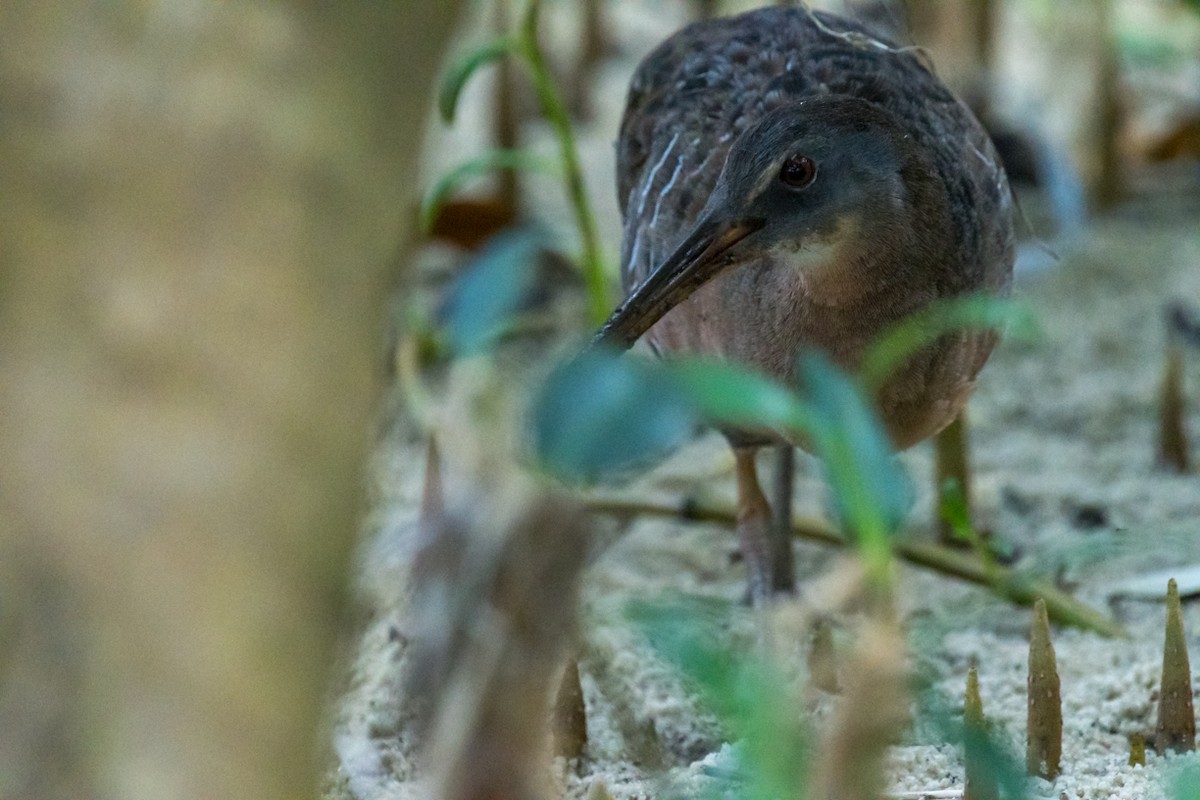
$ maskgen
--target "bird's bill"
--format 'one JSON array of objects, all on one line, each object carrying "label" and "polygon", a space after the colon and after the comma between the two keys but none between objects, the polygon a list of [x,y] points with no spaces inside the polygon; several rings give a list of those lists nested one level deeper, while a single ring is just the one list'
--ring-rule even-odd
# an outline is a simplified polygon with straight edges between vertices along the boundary
[{"label": "bird's bill", "polygon": [[593,337],[592,346],[605,346],[628,349],[651,327],[669,311],[718,274],[732,262],[724,256],[738,243],[764,226],[759,219],[728,221],[703,221],[693,231],[675,250],[613,313]]}]

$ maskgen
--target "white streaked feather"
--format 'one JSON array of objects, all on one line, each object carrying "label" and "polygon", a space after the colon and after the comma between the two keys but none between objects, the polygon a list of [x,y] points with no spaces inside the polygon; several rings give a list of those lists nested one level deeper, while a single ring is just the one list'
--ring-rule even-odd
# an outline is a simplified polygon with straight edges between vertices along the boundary
[{"label": "white streaked feather", "polygon": [[654,228],[656,226],[662,202],[664,196],[668,196],[678,177],[684,163],[683,157],[677,159],[676,166],[668,182],[659,193],[656,200],[654,212],[651,219],[650,228]]},{"label": "white streaked feather", "polygon": [[630,217],[639,220],[629,257],[624,267],[625,274],[630,274],[635,270],[638,260],[644,227],[640,222],[644,213],[647,199],[657,174],[673,151],[679,137],[678,131],[672,138],[668,146],[662,155],[649,172],[642,185],[636,214]]}]

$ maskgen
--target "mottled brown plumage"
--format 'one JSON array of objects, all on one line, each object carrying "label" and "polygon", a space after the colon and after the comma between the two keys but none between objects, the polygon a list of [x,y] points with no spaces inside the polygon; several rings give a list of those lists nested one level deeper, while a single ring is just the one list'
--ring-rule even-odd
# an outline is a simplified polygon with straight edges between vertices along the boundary
[{"label": "mottled brown plumage", "polygon": [[[937,299],[979,291],[1006,293],[1011,279],[1013,240],[1010,190],[990,140],[973,116],[935,77],[918,51],[881,41],[852,20],[804,9],[774,7],[690,25],[664,42],[643,61],[633,78],[618,145],[618,191],[625,222],[622,277],[628,298],[597,336],[597,341],[628,347],[643,334],[658,352],[693,352],[730,358],[789,382],[794,379],[798,355],[806,349],[821,349],[847,370],[855,369],[866,345],[884,329]],[[885,384],[877,398],[884,422],[896,445],[904,448],[939,431],[960,412],[996,339],[990,332],[967,332],[946,337],[913,359]],[[765,593],[785,556],[764,540],[764,509],[753,468],[753,447],[767,443],[760,435],[726,431],[739,455],[739,491],[746,520],[739,528],[756,596]]]}]

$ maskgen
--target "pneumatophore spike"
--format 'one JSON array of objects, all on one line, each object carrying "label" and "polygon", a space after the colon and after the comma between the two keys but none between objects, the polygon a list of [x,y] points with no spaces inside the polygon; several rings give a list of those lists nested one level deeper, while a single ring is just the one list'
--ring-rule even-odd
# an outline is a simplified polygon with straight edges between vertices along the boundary
[{"label": "pneumatophore spike", "polygon": [[1055,652],[1051,641],[1047,610],[1044,600],[1038,599],[1035,605],[1029,652],[1027,734],[1026,764],[1028,773],[1053,781],[1060,774],[1062,746],[1062,718],[1060,680],[1057,669]]},{"label": "pneumatophore spike", "polygon": [[1190,668],[1182,620],[1178,589],[1175,579],[1170,579],[1168,586],[1166,606],[1167,610],[1161,683],[1155,738],[1155,748],[1160,754],[1170,750],[1178,752],[1189,752],[1195,749],[1196,726],[1192,695]]}]

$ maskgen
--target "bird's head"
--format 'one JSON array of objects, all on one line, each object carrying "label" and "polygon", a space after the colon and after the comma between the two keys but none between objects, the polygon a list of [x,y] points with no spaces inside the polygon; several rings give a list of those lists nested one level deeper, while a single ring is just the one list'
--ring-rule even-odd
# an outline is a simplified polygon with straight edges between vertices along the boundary
[{"label": "bird's head", "polygon": [[[852,97],[833,95],[803,101],[773,110],[739,136],[732,145],[722,171],[692,231],[611,316],[593,342],[627,348],[669,311],[717,274],[768,255],[779,255],[802,269],[853,240],[858,247],[888,247],[888,238],[907,235],[903,229],[915,201],[910,193],[914,160],[919,158],[915,144],[886,111],[866,101]],[[804,252],[824,254],[806,260]],[[928,176],[928,170],[916,169],[916,174]]]}]

